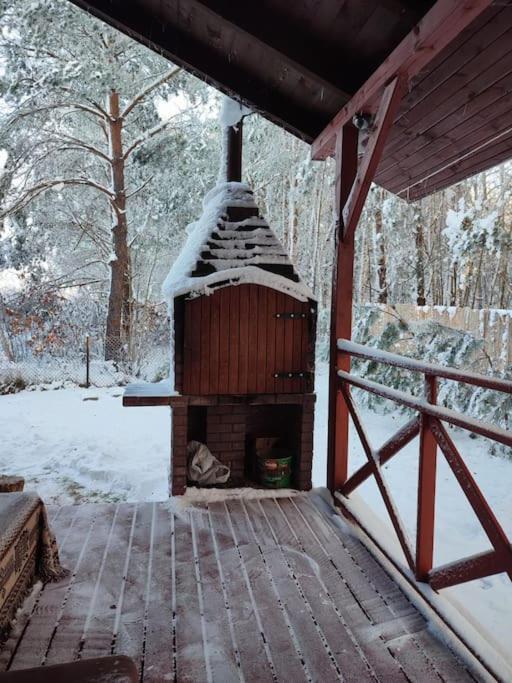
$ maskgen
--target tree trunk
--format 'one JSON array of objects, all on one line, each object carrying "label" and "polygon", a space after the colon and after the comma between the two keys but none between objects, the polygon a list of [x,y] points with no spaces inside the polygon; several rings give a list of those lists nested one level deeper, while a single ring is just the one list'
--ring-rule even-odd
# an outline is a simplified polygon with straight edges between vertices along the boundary
[{"label": "tree trunk", "polygon": [[378,259],[377,268],[379,292],[378,295],[378,303],[387,303],[388,298],[387,285],[387,269],[385,248],[383,232],[383,225],[381,204],[380,197],[378,199],[379,205],[375,212],[375,230]]},{"label": "tree trunk", "polygon": [[120,116],[119,95],[116,91],[112,91],[109,96],[109,113],[111,117],[109,124],[109,138],[112,157],[111,173],[114,198],[112,204],[112,214],[113,258],[110,264],[111,270],[111,278],[106,328],[105,349],[105,360],[117,360],[120,356],[123,340],[123,333],[128,342],[130,331],[130,289],[129,251],[127,240],[126,200],[125,191],[125,162],[123,157],[122,134],[123,121]]},{"label": "tree trunk", "polygon": [[458,277],[458,263],[454,262],[452,266],[452,273],[450,279],[450,306],[457,306]]},{"label": "tree trunk", "polygon": [[415,269],[416,273],[417,295],[416,301],[418,306],[426,306],[425,289],[425,255],[424,232],[423,227],[422,214],[418,211],[415,220],[415,232],[416,254],[416,265]]}]

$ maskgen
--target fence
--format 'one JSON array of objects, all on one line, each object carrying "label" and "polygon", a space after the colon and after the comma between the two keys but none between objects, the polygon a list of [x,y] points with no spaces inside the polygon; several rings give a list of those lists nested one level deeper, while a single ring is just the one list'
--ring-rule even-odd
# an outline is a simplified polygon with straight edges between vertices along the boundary
[{"label": "fence", "polygon": [[116,360],[104,360],[111,355],[108,351],[118,347],[113,340],[86,336],[76,343],[49,349],[37,354],[28,354],[14,363],[0,355],[0,393],[9,393],[28,386],[42,385],[59,386],[68,383],[77,385],[102,387],[124,385],[137,379],[145,381],[157,381],[168,376],[169,358],[169,347],[165,339],[158,345],[139,344],[123,345],[116,355]]}]

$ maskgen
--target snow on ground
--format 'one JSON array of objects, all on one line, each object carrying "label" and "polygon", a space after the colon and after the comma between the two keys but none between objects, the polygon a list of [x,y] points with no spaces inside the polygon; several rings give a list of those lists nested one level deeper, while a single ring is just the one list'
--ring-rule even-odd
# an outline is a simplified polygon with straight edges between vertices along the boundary
[{"label": "snow on ground", "polygon": [[46,501],[63,503],[104,500],[110,501],[163,500],[167,498],[170,431],[169,409],[164,407],[123,408],[121,401],[122,388],[88,389],[71,388],[51,391],[27,391],[0,397],[0,474],[13,473],[26,476],[26,489],[36,489]]},{"label": "snow on ground", "polygon": [[[70,388],[50,391],[24,391],[14,395],[0,396],[0,473],[25,475],[27,489],[36,489],[47,502],[163,500],[167,499],[170,428],[169,410],[165,407],[123,408],[121,402],[122,388],[90,389]],[[484,532],[461,492],[443,457],[439,455],[438,488],[436,563],[448,562],[489,548]],[[509,492],[512,481],[512,461],[489,455],[485,439],[470,439],[466,433],[451,431],[452,435],[466,462],[507,533],[512,537],[512,499]],[[488,631],[507,649],[512,619],[512,584],[504,574],[451,588],[443,592],[479,619]],[[415,532],[418,444],[416,439],[384,467],[385,476],[405,525],[412,538]],[[315,486],[325,486],[327,395],[327,368],[321,364],[317,376],[317,404],[313,482]],[[362,409],[363,420],[373,444],[377,446],[387,439],[407,417],[396,413],[382,415]],[[360,490],[360,495],[383,521],[389,520],[376,485],[369,481]],[[365,461],[356,435],[351,431],[351,471]]]}]

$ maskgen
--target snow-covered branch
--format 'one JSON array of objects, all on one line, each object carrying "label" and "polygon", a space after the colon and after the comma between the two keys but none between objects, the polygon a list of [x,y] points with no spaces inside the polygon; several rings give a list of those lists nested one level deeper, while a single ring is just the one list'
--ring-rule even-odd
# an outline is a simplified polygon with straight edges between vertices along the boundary
[{"label": "snow-covered branch", "polygon": [[56,103],[44,105],[40,105],[32,108],[18,111],[9,121],[7,125],[9,126],[24,118],[46,111],[49,111],[59,109],[70,109],[85,112],[101,119],[108,118],[108,114],[102,110],[98,110],[78,102],[66,102],[64,103]]},{"label": "snow-covered branch", "polygon": [[187,111],[183,112],[179,112],[173,116],[150,129],[144,132],[144,134],[137,138],[127,149],[123,156],[124,160],[127,160],[132,153],[139,147],[166,129],[174,119]]},{"label": "snow-covered branch", "polygon": [[58,188],[66,186],[85,186],[90,187],[106,195],[112,204],[115,198],[113,193],[109,189],[93,180],[88,178],[63,178],[43,181],[25,190],[21,196],[9,207],[0,212],[0,219],[21,209],[43,193],[53,188]]},{"label": "snow-covered branch", "polygon": [[125,108],[121,114],[121,118],[124,118],[141,102],[154,90],[160,86],[170,81],[176,77],[182,69],[180,68],[175,68],[157,79],[151,83],[137,94]]},{"label": "snow-covered branch", "polygon": [[126,195],[126,199],[128,199],[134,196],[143,189],[153,180],[154,176],[155,175],[152,175],[148,178],[140,185],[134,190],[130,192]]}]

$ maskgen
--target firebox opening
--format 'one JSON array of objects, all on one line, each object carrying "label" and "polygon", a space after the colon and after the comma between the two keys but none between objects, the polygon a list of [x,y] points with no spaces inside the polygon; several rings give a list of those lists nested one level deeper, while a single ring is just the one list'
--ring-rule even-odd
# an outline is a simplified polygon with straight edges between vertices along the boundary
[{"label": "firebox opening", "polygon": [[189,406],[188,411],[187,442],[193,441],[197,441],[201,443],[207,443],[207,410],[206,406]]},{"label": "firebox opening", "polygon": [[249,407],[247,418],[245,458],[245,475],[248,480],[260,486],[257,462],[258,458],[257,449],[257,439],[276,439],[273,448],[277,457],[292,456],[292,472],[291,487],[298,486],[301,449],[300,438],[301,432],[302,406],[296,405],[260,405]]}]

